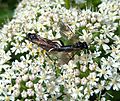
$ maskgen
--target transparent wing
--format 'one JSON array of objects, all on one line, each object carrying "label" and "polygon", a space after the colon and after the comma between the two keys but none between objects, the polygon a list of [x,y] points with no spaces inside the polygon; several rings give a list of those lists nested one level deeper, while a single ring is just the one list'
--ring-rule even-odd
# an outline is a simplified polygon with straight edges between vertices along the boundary
[{"label": "transparent wing", "polygon": [[[79,42],[79,38],[78,34],[75,34],[70,26],[62,21],[59,21],[60,31],[60,32],[62,36],[62,40],[67,44],[72,44],[77,42],[78,40]],[[66,42],[66,40],[67,40],[67,41]]]}]

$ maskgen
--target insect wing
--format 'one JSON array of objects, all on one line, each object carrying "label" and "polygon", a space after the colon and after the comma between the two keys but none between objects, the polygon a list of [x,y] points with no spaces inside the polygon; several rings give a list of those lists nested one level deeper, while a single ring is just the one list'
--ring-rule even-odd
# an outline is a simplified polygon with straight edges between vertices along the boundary
[{"label": "insect wing", "polygon": [[34,34],[28,33],[27,37],[29,38],[27,39],[34,43],[38,45],[42,48],[48,51],[51,49],[58,47],[60,47],[60,44],[56,42],[54,42],[51,40],[44,38],[43,38],[38,35],[33,33]]}]

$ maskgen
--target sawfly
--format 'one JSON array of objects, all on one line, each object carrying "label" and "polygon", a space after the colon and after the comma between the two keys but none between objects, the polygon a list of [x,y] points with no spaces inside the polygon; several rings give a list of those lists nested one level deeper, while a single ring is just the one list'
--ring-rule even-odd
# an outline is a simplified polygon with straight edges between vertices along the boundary
[{"label": "sawfly", "polygon": [[[68,63],[68,62],[71,58],[72,60],[75,54],[73,53],[75,52],[79,52],[81,50],[88,49],[88,46],[86,42],[82,42],[78,41],[74,43],[72,43],[64,44],[64,40],[59,40],[61,39],[57,40],[51,40],[46,38],[40,37],[42,36],[35,34],[37,33],[28,33],[27,35],[27,39],[31,42],[36,44],[40,47],[48,52],[52,52],[57,52],[57,55],[56,53],[55,54],[51,54],[51,56],[53,56],[52,58],[46,53],[48,57],[52,60],[52,59],[56,57],[54,55],[56,54],[57,56],[57,61],[59,58],[60,62],[59,63],[61,64]],[[60,25],[62,26],[60,32],[63,36],[63,37],[67,37],[66,36],[62,34],[66,31],[69,31],[69,33],[74,34],[70,28],[71,27],[67,26],[63,23]],[[72,41],[68,39],[68,41],[75,42],[73,41]]]},{"label": "sawfly", "polygon": [[43,49],[50,52],[51,51],[63,52],[67,52],[78,51],[84,49],[88,49],[87,43],[85,42],[80,42],[80,41],[70,45],[64,45],[62,41],[61,43],[63,44],[61,44],[56,41],[51,40],[44,38],[43,38],[38,35],[34,33],[28,33],[27,36],[28,40],[36,44],[42,48]]}]

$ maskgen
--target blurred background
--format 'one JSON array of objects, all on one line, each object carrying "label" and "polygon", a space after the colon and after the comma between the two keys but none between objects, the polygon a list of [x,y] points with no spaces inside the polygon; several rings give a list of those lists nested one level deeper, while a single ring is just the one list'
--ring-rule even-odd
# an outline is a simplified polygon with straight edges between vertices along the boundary
[{"label": "blurred background", "polygon": [[6,24],[7,20],[8,18],[10,20],[12,17],[14,10],[15,9],[17,5],[21,0],[0,0],[0,27],[2,27],[5,22]]}]

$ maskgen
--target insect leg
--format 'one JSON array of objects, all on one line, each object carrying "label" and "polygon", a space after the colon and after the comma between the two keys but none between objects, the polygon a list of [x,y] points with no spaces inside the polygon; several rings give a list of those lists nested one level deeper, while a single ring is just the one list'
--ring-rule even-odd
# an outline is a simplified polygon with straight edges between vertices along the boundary
[{"label": "insect leg", "polygon": [[46,54],[51,61],[53,61],[51,57],[50,57],[48,53],[46,53]]}]

